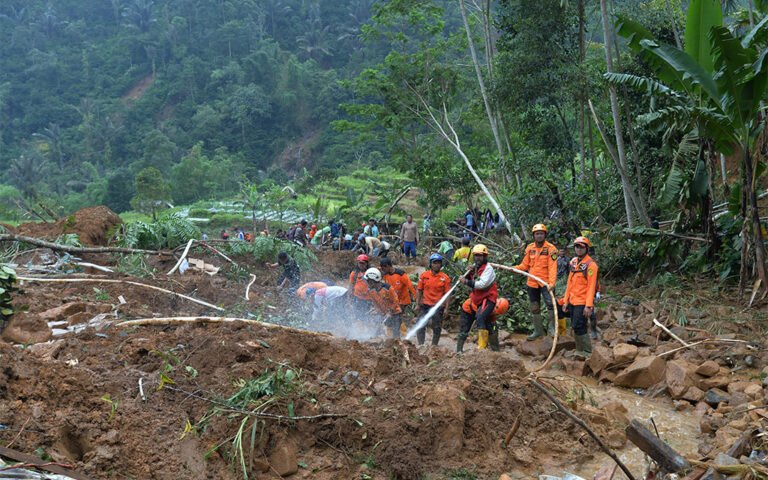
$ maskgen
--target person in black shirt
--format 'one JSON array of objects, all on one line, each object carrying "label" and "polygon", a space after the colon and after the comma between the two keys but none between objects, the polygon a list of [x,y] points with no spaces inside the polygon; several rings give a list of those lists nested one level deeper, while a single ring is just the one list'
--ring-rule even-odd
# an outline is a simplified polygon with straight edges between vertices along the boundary
[{"label": "person in black shirt", "polygon": [[298,289],[301,283],[301,278],[300,269],[294,259],[291,259],[286,252],[280,252],[278,255],[278,262],[268,266],[275,268],[278,266],[282,266],[283,270],[277,280],[278,288],[288,288],[289,292],[293,293]]}]

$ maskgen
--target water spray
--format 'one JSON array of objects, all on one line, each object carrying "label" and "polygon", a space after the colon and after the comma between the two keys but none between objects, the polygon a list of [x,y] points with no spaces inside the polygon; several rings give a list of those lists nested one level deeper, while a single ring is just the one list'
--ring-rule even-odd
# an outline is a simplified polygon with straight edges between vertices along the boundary
[{"label": "water spray", "polygon": [[411,340],[418,330],[425,327],[428,322],[445,302],[446,300],[471,270],[471,268],[459,278],[448,292],[442,296],[438,302],[433,306],[430,309],[407,333],[405,337],[406,340]]}]

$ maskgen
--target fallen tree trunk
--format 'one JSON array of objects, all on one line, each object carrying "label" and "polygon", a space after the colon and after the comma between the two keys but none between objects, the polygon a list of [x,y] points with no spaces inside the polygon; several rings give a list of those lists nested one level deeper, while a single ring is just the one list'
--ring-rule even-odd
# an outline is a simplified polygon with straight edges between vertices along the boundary
[{"label": "fallen tree trunk", "polygon": [[33,466],[38,469],[61,475],[63,475],[75,480],[92,480],[88,476],[63,467],[59,465],[53,464],[36,456],[8,448],[4,447],[0,447],[0,456],[1,456]]},{"label": "fallen tree trunk", "polygon": [[678,473],[691,469],[691,464],[668,445],[646,428],[637,420],[633,419],[630,424],[626,428],[625,432],[629,440],[656,462],[664,470],[671,473]]},{"label": "fallen tree trunk", "polygon": [[112,279],[71,278],[42,278],[17,276],[17,279],[22,281],[59,283],[81,283],[85,282],[98,283],[112,283],[127,284],[155,290],[182,298],[201,305],[220,311],[225,311],[224,309],[204,301],[175,292],[155,286],[132,281]]},{"label": "fallen tree trunk", "polygon": [[113,253],[144,254],[171,255],[170,252],[155,250],[149,250],[118,247],[80,247],[58,244],[32,237],[10,234],[0,234],[0,242],[20,242],[29,244],[44,248],[48,248],[55,251],[61,251],[69,253],[78,253],[82,254],[95,253]]},{"label": "fallen tree trunk", "polygon": [[125,326],[165,325],[183,323],[230,323],[239,322],[256,325],[270,329],[285,330],[308,335],[328,337],[333,336],[327,333],[304,330],[298,328],[269,323],[257,320],[234,317],[225,317],[198,316],[194,317],[174,317],[146,318],[124,321],[115,325],[120,326]]}]

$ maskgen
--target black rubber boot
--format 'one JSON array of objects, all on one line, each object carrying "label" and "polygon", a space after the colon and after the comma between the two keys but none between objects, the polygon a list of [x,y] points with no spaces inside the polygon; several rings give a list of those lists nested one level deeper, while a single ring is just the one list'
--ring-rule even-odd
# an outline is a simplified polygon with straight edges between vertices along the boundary
[{"label": "black rubber boot", "polygon": [[422,328],[417,330],[416,334],[417,340],[417,344],[422,346],[425,342],[426,334],[426,328]]},{"label": "black rubber boot", "polygon": [[590,319],[591,338],[595,340],[599,339],[599,334],[597,324],[597,320],[596,315],[593,314]]},{"label": "black rubber boot", "polygon": [[490,332],[489,337],[489,346],[492,351],[500,351],[499,334],[498,330],[494,330]]},{"label": "black rubber boot", "polygon": [[466,338],[467,340],[468,334],[464,333],[460,333],[457,337],[456,352],[460,354],[461,353],[463,352],[463,348]]},{"label": "black rubber boot", "polygon": [[434,345],[438,345],[441,334],[441,328],[438,327],[433,329],[432,341],[431,344]]}]

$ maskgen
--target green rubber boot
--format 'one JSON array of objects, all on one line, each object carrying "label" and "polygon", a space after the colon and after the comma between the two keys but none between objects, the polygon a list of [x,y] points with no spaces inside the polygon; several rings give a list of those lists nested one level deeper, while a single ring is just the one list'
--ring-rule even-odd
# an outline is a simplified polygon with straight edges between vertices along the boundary
[{"label": "green rubber boot", "polygon": [[491,350],[496,352],[500,351],[499,334],[498,330],[494,330],[489,333],[489,346]]},{"label": "green rubber boot", "polygon": [[457,337],[456,349],[456,353],[460,355],[463,351],[463,348],[466,338],[467,340],[468,334],[459,333]]},{"label": "green rubber boot", "polygon": [[588,333],[581,335],[575,335],[576,346],[576,350],[574,355],[583,358],[587,358],[591,355],[592,351],[591,341]]},{"label": "green rubber boot", "polygon": [[532,334],[525,339],[528,341],[532,341],[536,339],[544,336],[543,322],[541,314],[532,314],[532,322],[534,329]]}]

